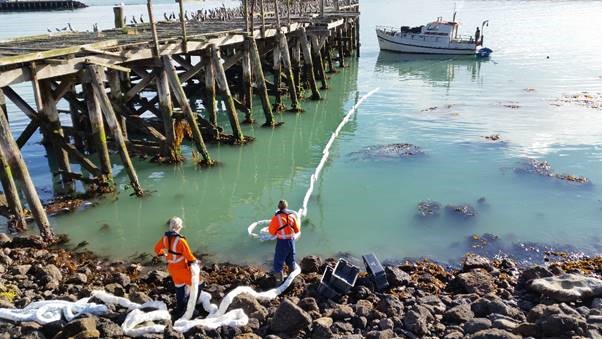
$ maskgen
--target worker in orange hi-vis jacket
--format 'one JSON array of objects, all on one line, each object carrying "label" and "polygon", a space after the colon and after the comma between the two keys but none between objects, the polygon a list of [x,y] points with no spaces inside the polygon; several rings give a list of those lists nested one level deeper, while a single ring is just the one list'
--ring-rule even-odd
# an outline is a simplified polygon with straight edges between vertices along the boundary
[{"label": "worker in orange hi-vis jacket", "polygon": [[[172,314],[173,320],[177,319],[183,315],[186,309],[187,301],[190,287],[192,283],[192,275],[190,265],[198,261],[191,251],[185,237],[179,233],[183,227],[182,219],[178,217],[172,217],[169,221],[169,226],[170,230],[166,232],[156,244],[154,250],[157,255],[165,256],[167,263],[167,269],[171,277],[176,288],[176,309]],[[199,285],[199,296],[201,286]]]},{"label": "worker in orange hi-vis jacket", "polygon": [[285,261],[290,271],[295,270],[295,237],[300,231],[300,226],[298,217],[296,212],[288,209],[288,204],[286,200],[280,200],[278,206],[278,210],[272,218],[268,230],[271,235],[276,237],[276,245],[273,264],[273,273],[278,284],[282,282],[283,277],[282,272]]}]

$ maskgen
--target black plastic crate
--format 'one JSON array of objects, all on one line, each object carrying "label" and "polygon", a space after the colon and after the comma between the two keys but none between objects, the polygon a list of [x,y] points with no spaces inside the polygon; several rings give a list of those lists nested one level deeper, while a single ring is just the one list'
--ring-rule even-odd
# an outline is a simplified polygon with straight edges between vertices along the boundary
[{"label": "black plastic crate", "polygon": [[330,282],[332,278],[333,268],[329,266],[326,266],[325,270],[322,276],[319,287],[318,288],[318,293],[324,297],[328,299],[330,299],[335,298],[339,296],[339,293],[330,286]]},{"label": "black plastic crate", "polygon": [[362,256],[366,270],[375,286],[379,290],[384,290],[388,288],[389,284],[383,267],[379,261],[375,254],[373,253]]},{"label": "black plastic crate", "polygon": [[334,269],[329,285],[333,288],[338,292],[342,294],[346,293],[354,286],[357,279],[359,273],[359,269],[357,266],[350,264],[344,259],[339,259]]}]

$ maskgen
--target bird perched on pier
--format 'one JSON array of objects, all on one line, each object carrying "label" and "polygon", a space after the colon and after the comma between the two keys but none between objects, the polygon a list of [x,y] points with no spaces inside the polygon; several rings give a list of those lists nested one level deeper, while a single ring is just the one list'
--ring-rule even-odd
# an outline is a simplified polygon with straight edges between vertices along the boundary
[{"label": "bird perched on pier", "polygon": [[173,11],[170,15],[170,20],[175,20],[176,16],[174,12]]},{"label": "bird perched on pier", "polygon": [[68,29],[72,32],[76,32],[72,27],[70,23],[67,23],[67,25]]},{"label": "bird perched on pier", "polygon": [[167,15],[165,11],[163,14],[164,18],[166,21],[170,21],[169,17]]},{"label": "bird perched on pier", "polygon": [[50,33],[52,33],[52,30],[48,28],[47,27],[47,31]]},{"label": "bird perched on pier", "polygon": [[189,21],[189,19],[187,11],[184,12],[184,17],[186,21]]},{"label": "bird perched on pier", "polygon": [[141,22],[139,23],[144,23],[143,16],[144,15],[140,15],[139,21]]},{"label": "bird perched on pier", "polygon": [[132,15],[132,20],[130,21],[134,24],[137,24],[138,23],[135,17],[133,16]]}]

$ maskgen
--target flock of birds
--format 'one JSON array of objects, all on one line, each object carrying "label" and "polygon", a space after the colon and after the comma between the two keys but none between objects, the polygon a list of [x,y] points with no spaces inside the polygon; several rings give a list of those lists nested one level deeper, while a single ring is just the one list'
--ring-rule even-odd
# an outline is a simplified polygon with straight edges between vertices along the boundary
[{"label": "flock of birds", "polygon": [[[215,21],[228,21],[237,18],[243,18],[243,6],[229,8],[224,5],[214,9],[205,9],[199,10],[195,13],[186,11],[184,13],[184,20],[196,22]],[[319,11],[319,0],[311,1],[299,1],[297,5],[293,4],[291,7],[291,14],[296,14],[314,12]],[[163,17],[166,22],[180,21],[179,15],[173,12],[169,14],[164,11]],[[69,22],[66,27],[62,28],[47,29],[48,33],[61,32],[78,32],[72,28]],[[129,24],[133,26],[145,23],[144,14],[137,17],[132,15]],[[265,11],[270,12],[274,12],[273,3],[266,3]],[[280,5],[279,8],[283,17],[287,15],[286,10],[287,6]],[[98,33],[98,24],[93,24],[93,31]],[[255,1],[255,13],[259,13],[260,9]],[[128,25],[127,16],[124,20],[124,24]]]}]

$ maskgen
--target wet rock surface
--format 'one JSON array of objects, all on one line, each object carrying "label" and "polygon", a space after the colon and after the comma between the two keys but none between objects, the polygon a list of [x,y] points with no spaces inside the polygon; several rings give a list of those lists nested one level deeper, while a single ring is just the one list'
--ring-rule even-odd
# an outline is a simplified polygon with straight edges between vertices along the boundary
[{"label": "wet rock surface", "polygon": [[[334,260],[315,257],[302,258],[304,271],[290,288],[274,301],[259,301],[248,295],[236,297],[230,309],[242,308],[250,318],[249,325],[237,328],[225,327],[214,329],[195,328],[184,334],[176,333],[168,322],[165,333],[145,336],[149,338],[358,338],[430,337],[447,338],[594,337],[602,335],[602,300],[601,293],[602,257],[596,257],[574,260],[569,256],[557,255],[543,266],[522,266],[507,258],[494,258],[468,253],[458,264],[457,270],[425,260],[385,264],[385,271],[392,288],[385,291],[375,291],[365,272],[361,273],[356,284],[349,293],[333,300],[326,300],[317,293],[317,287],[325,264]],[[0,236],[6,244],[1,262],[11,262],[0,278],[0,307],[23,307],[34,301],[51,299],[74,300],[87,296],[95,289],[112,289],[135,301],[162,300],[173,310],[175,304],[175,289],[162,264],[157,266],[147,262],[107,261],[88,252],[71,252],[64,249],[31,247],[19,244],[36,244],[35,240],[13,240]],[[69,322],[63,320],[45,325],[28,322],[17,324],[0,320],[0,338],[115,338],[124,336],[120,326],[128,310],[111,305],[109,314],[99,317],[83,315]],[[204,263],[202,277],[205,284],[204,290],[211,293],[215,302],[219,302],[227,292],[240,285],[249,285],[260,291],[273,287],[266,283],[269,275],[262,267]],[[482,234],[475,242],[496,242],[494,238]]]},{"label": "wet rock surface", "polygon": [[459,204],[457,205],[447,205],[446,204],[445,209],[447,213],[454,216],[458,216],[462,217],[466,219],[474,217],[478,214],[477,213],[476,209],[471,205],[467,204]]},{"label": "wet rock surface", "polygon": [[584,185],[588,185],[592,182],[587,178],[583,176],[576,175],[563,173],[557,173],[553,171],[551,166],[548,162],[544,160],[531,159],[527,159],[522,161],[518,167],[514,168],[514,172],[518,174],[533,174],[541,176],[553,178],[566,182]]},{"label": "wet rock surface", "polygon": [[427,201],[422,201],[418,203],[417,207],[418,211],[417,214],[419,217],[423,217],[438,216],[441,208],[441,204],[437,202],[429,200],[425,200]]},{"label": "wet rock surface", "polygon": [[593,109],[602,109],[602,93],[596,92],[589,92],[586,91],[572,94],[566,94],[551,104],[557,106],[561,106],[565,104],[574,104],[587,107]]},{"label": "wet rock surface", "polygon": [[360,159],[370,160],[379,159],[384,160],[414,157],[424,155],[424,151],[418,146],[406,143],[395,143],[393,144],[368,146],[359,151],[350,153],[349,156],[353,159]]}]

